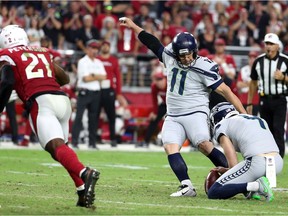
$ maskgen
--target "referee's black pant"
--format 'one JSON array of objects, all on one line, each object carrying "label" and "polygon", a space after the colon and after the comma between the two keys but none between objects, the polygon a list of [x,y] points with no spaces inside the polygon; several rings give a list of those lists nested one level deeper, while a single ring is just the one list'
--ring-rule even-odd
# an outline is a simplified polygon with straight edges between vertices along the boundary
[{"label": "referee's black pant", "polygon": [[260,109],[259,107],[260,116],[267,121],[269,128],[271,131],[278,146],[280,153],[281,157],[283,158],[285,154],[285,142],[284,138],[285,130],[285,125],[287,109],[287,104],[286,97],[281,95],[282,96],[266,96],[260,97]]}]

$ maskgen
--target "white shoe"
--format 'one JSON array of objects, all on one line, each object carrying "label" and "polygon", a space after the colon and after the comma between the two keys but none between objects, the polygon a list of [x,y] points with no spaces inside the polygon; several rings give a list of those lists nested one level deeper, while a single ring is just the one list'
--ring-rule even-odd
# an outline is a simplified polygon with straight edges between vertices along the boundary
[{"label": "white shoe", "polygon": [[179,185],[179,190],[176,192],[171,194],[170,196],[173,197],[183,197],[181,196],[195,197],[197,194],[195,189],[193,188],[191,188],[187,185],[181,185],[180,187]]}]

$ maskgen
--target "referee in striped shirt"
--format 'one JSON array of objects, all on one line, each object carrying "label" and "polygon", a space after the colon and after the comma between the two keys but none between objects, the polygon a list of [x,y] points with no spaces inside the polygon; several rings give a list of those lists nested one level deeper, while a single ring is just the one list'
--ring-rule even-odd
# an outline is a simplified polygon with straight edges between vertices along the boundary
[{"label": "referee in striped shirt", "polygon": [[257,57],[254,62],[251,69],[251,81],[249,87],[247,106],[247,113],[252,114],[252,98],[258,87],[260,98],[260,116],[267,121],[269,127],[280,150],[280,154],[283,159],[285,152],[285,142],[284,137],[285,131],[284,127],[286,119],[287,103],[286,98],[288,91],[287,92],[288,76],[288,56],[285,55],[279,52],[279,47],[280,41],[277,35],[273,33],[269,33],[264,36],[265,52]]}]

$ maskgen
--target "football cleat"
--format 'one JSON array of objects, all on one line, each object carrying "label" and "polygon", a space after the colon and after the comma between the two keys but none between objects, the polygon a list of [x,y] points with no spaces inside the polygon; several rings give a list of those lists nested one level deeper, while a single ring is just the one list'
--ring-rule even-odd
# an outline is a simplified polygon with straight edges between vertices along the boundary
[{"label": "football cleat", "polygon": [[245,195],[246,199],[251,199],[260,200],[261,198],[258,192],[250,191],[251,192],[247,192]]},{"label": "football cleat", "polygon": [[181,185],[180,187],[179,185],[178,191],[174,193],[173,193],[169,196],[174,197],[183,197],[181,196],[195,197],[197,194],[195,189],[190,187],[187,185]]},{"label": "football cleat", "polygon": [[95,199],[95,186],[99,178],[100,172],[94,169],[87,167],[83,174],[82,175],[82,179],[85,183],[85,187],[84,196],[79,196],[79,201],[78,199],[77,206],[79,206],[89,208],[93,208],[93,204]]},{"label": "football cleat", "polygon": [[267,202],[271,202],[274,198],[273,192],[270,186],[269,180],[265,177],[263,176],[255,181],[259,183],[259,188],[258,192],[260,196],[261,195],[265,197]]},{"label": "football cleat", "polygon": [[85,195],[84,197],[85,193],[85,190],[83,189],[84,190],[77,191],[78,196],[78,200],[76,204],[76,206],[81,207],[85,207]]}]

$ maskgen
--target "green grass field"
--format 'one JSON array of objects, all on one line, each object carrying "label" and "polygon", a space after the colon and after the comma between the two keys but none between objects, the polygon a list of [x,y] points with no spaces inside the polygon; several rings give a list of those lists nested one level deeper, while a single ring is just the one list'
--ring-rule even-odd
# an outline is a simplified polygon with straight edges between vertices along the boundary
[{"label": "green grass field", "polygon": [[78,156],[84,164],[98,169],[101,173],[96,189],[96,210],[75,207],[77,197],[72,181],[64,169],[52,160],[46,152],[37,150],[1,150],[0,151],[0,215],[101,215],[273,215],[280,214],[287,215],[288,209],[287,201],[288,197],[288,177],[286,165],[288,160],[286,155],[284,169],[277,181],[277,189],[274,190],[275,200],[269,204],[264,201],[246,200],[241,194],[228,200],[209,200],[205,194],[203,185],[205,177],[213,165],[205,156],[198,152],[182,153],[189,168],[189,174],[199,194],[194,198],[169,198],[170,193],[175,192],[180,184],[170,169],[165,152],[128,152],[106,151],[78,151]]}]

